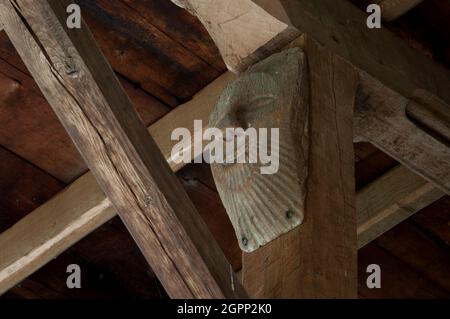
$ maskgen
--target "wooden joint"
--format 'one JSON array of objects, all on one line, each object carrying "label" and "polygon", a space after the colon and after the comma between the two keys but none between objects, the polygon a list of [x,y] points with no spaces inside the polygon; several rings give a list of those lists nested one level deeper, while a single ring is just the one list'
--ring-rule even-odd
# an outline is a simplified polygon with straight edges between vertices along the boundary
[{"label": "wooden joint", "polygon": [[251,252],[268,243],[301,224],[303,220],[306,194],[305,190],[308,171],[309,148],[308,89],[305,55],[300,48],[292,48],[276,54],[256,64],[226,88],[210,116],[209,127],[217,128],[225,134],[231,129],[238,128],[243,132],[243,143],[236,139],[238,148],[234,148],[235,138],[231,141],[233,145],[231,156],[225,156],[227,163],[212,163],[212,170],[218,190],[236,233],[241,249],[247,252]]},{"label": "wooden joint", "polygon": [[406,114],[410,120],[414,122],[417,126],[426,132],[447,145],[450,145],[450,106],[430,92],[423,90],[417,90],[413,95],[412,99],[408,101],[406,108]]}]

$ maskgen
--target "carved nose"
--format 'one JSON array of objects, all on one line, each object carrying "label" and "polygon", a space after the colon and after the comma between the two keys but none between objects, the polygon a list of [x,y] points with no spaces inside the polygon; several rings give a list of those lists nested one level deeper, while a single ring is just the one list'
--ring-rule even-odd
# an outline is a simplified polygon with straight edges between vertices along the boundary
[{"label": "carved nose", "polygon": [[241,126],[239,123],[238,118],[232,113],[230,113],[223,117],[217,124],[217,128],[224,130],[228,128],[236,128]]},{"label": "carved nose", "polygon": [[247,129],[249,125],[249,124],[246,118],[241,115],[240,115],[236,112],[231,112],[225,116],[219,121],[218,122],[216,127],[220,129],[225,133],[225,129],[230,128],[234,128],[234,129],[238,128]]}]

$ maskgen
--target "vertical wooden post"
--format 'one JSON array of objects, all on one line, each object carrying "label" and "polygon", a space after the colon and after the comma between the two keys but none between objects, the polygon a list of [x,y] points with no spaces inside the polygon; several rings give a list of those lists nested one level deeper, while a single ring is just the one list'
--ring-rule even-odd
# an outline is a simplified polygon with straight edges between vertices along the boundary
[{"label": "vertical wooden post", "polygon": [[310,127],[310,154],[305,219],[302,225],[253,253],[243,255],[243,282],[250,296],[262,298],[357,298],[357,241],[355,203],[353,134],[352,126],[354,101],[358,82],[357,72],[346,62],[327,51],[314,41],[307,39],[306,52],[309,68]]}]

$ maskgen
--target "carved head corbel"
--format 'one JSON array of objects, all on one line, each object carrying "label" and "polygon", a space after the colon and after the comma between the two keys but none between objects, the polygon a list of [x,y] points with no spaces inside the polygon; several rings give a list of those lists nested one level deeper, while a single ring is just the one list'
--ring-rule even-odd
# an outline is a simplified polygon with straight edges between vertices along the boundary
[{"label": "carved head corbel", "polygon": [[[212,163],[211,167],[218,191],[234,228],[242,250],[251,252],[264,245],[301,224],[304,216],[309,145],[308,120],[308,88],[305,57],[301,49],[295,48],[274,55],[256,64],[225,89],[210,117],[209,126],[220,129],[226,137],[226,128],[243,128],[267,129],[269,154],[271,149],[280,155],[270,154],[270,156],[277,156],[278,170],[272,174],[262,174],[262,168],[268,165],[262,163],[259,155],[256,163],[248,163],[251,151],[248,142],[245,147],[246,163],[230,163]],[[270,139],[272,127],[280,131],[278,141]],[[264,136],[258,135],[258,147]]]}]

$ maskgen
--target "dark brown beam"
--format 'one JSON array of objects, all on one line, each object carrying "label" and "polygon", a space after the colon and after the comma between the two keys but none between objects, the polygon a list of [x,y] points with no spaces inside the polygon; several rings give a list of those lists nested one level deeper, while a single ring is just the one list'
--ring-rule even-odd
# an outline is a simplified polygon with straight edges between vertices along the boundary
[{"label": "dark brown beam", "polygon": [[142,123],[84,22],[81,29],[67,30],[65,26],[67,1],[53,0],[0,0],[1,11],[0,16],[8,35],[55,112],[67,130],[101,187],[113,204],[146,258],[161,281],[170,296],[176,298],[204,298],[245,297],[245,293],[235,280],[230,265],[173,173],[153,140]]}]

